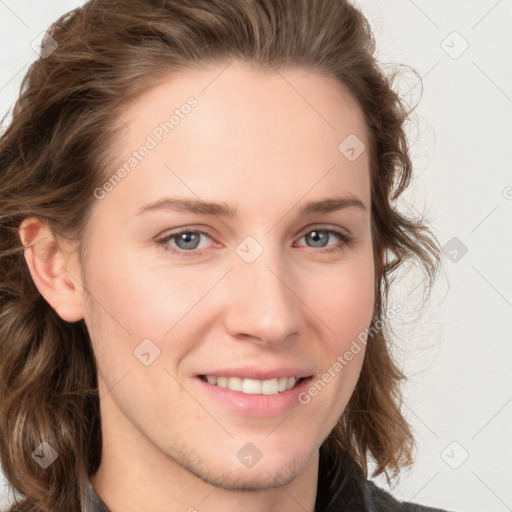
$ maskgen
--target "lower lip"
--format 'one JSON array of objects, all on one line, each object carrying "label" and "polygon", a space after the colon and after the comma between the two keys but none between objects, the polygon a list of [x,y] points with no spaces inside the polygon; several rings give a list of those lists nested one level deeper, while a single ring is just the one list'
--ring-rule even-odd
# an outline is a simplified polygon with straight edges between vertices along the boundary
[{"label": "lower lip", "polygon": [[263,418],[279,416],[288,412],[300,404],[298,395],[307,389],[313,377],[304,378],[291,389],[274,395],[248,394],[212,385],[198,377],[195,379],[206,393],[235,412],[244,415]]}]

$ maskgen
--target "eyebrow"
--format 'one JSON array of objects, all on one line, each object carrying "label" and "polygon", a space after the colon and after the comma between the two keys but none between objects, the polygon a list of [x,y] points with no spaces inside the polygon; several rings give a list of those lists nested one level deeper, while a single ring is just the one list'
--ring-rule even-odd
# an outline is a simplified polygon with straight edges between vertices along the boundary
[{"label": "eyebrow", "polygon": [[[164,197],[148,204],[138,209],[136,215],[140,215],[148,211],[165,210],[169,209],[186,211],[191,213],[212,215],[224,217],[235,217],[237,209],[224,202],[219,203],[215,202],[210,202],[193,199],[173,197]],[[367,209],[363,202],[353,195],[348,195],[344,197],[333,197],[306,203],[300,210],[300,215],[307,215],[313,213],[328,213],[350,207],[355,207],[365,212]]]}]

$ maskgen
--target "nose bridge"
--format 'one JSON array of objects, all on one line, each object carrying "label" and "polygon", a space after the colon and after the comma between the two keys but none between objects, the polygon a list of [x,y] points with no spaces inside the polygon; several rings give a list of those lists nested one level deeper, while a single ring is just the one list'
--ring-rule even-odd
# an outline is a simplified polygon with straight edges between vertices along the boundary
[{"label": "nose bridge", "polygon": [[267,344],[277,344],[299,329],[300,310],[297,298],[292,292],[294,283],[290,281],[291,272],[287,271],[287,267],[284,253],[277,247],[263,246],[250,239],[241,243],[238,247],[233,270],[229,275],[228,304],[226,315],[226,326],[232,335],[245,335],[254,337]]}]

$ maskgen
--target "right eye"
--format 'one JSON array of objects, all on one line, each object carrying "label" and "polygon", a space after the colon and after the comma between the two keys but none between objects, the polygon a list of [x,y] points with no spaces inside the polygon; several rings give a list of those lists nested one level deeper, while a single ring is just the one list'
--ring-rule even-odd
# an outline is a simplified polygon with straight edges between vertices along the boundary
[{"label": "right eye", "polygon": [[[167,235],[157,241],[158,245],[163,247],[166,251],[183,256],[194,255],[200,254],[200,249],[203,249],[207,247],[199,247],[201,242],[201,237],[205,237],[211,239],[209,235],[202,231],[186,229],[167,234]],[[174,242],[171,245],[170,242]]]}]

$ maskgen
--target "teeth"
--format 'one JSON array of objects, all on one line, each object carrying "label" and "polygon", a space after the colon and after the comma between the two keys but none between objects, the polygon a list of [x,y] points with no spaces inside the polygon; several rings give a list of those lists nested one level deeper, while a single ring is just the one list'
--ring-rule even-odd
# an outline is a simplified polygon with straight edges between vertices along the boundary
[{"label": "teeth", "polygon": [[278,391],[281,392],[286,390],[287,386],[288,379],[287,377],[283,377],[279,379],[278,386]]},{"label": "teeth", "polygon": [[238,377],[224,377],[206,376],[206,379],[209,384],[224,388],[249,394],[275,395],[279,393],[290,389],[294,387],[297,381],[297,379],[293,377],[285,377],[266,380],[246,379],[242,379]]}]

